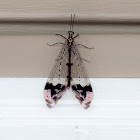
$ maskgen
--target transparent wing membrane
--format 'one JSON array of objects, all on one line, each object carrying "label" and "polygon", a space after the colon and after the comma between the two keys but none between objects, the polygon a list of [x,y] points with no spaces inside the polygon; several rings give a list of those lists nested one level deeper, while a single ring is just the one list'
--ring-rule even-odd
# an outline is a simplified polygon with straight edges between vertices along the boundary
[{"label": "transparent wing membrane", "polygon": [[65,43],[60,51],[60,52],[53,67],[46,84],[45,87],[44,92],[44,96],[48,107],[50,108],[54,106],[63,95],[65,90],[66,90],[67,76],[67,66],[66,66],[68,54],[68,49]]},{"label": "transparent wing membrane", "polygon": [[84,108],[88,108],[89,107],[93,97],[93,93],[89,78],[88,79],[88,75],[85,68],[81,58],[80,55],[79,51],[74,41],[73,45],[74,44],[72,48],[72,57],[73,55],[72,60],[73,65],[72,68],[72,83],[71,81],[72,85],[71,86],[73,91],[74,91],[76,97],[79,101],[84,107]]},{"label": "transparent wing membrane", "polygon": [[49,76],[49,79],[47,80],[51,80],[50,81],[54,79],[52,78],[66,78],[67,74],[67,68],[66,64],[68,61],[68,48],[66,43],[68,42],[65,42],[65,45],[63,45],[62,49],[61,49],[59,54],[56,60],[55,59],[55,63],[53,67]]},{"label": "transparent wing membrane", "polygon": [[[75,37],[73,30],[74,21],[75,17],[75,13],[74,16],[71,15],[70,27],[70,31],[68,31],[68,38],[67,38],[60,34],[55,34],[65,39],[65,43],[62,48],[58,56],[50,74],[47,82],[45,86],[44,92],[44,96],[47,104],[49,108],[53,107],[63,95],[65,90],[66,90],[66,87],[71,87],[75,94],[75,96],[79,101],[82,106],[87,109],[89,107],[93,97],[93,93],[89,78],[83,63],[82,60],[83,60],[80,56],[80,54],[77,47],[78,46],[80,45],[88,49],[92,49],[93,48],[89,48],[81,44],[76,44],[74,41],[75,38],[79,36],[79,34],[78,33]],[[53,46],[57,44],[62,44],[64,43],[58,42],[49,46]]]}]

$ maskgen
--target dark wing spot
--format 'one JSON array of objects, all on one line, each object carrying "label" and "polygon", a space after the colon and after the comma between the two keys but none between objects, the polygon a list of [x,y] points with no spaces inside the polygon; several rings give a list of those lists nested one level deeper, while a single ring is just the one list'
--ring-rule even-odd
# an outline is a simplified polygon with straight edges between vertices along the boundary
[{"label": "dark wing spot", "polygon": [[[92,92],[92,89],[90,85],[87,86],[87,85],[83,87],[79,84],[76,84],[72,86],[72,89],[77,92],[83,96],[84,96],[85,99],[86,97],[86,92],[88,91]],[[79,93],[79,91],[80,91],[80,92]]]},{"label": "dark wing spot", "polygon": [[[65,85],[61,84],[57,84],[55,87],[52,83],[48,83],[48,81],[45,86],[45,87],[44,91],[46,88],[46,90],[50,89],[51,91],[51,96],[55,95],[62,91],[66,89]],[[57,90],[56,91],[56,89],[57,89]],[[57,92],[58,91],[60,92]],[[54,98],[55,98],[55,97],[54,96]]]}]

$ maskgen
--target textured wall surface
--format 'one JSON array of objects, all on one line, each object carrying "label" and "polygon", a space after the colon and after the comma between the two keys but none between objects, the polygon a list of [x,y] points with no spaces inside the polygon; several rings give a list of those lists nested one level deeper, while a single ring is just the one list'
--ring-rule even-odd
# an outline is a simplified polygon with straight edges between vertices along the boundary
[{"label": "textured wall surface", "polygon": [[33,0],[24,1],[20,0],[0,0],[0,67],[0,77],[48,77],[49,73],[61,47],[48,47],[45,43],[54,43],[58,41],[65,41],[58,37],[52,36],[53,34],[58,33],[66,35],[69,28],[70,14],[76,14],[76,18],[75,22],[74,31],[80,33],[80,37],[76,41],[90,47],[94,46],[96,48],[92,51],[84,50],[84,48],[80,48],[81,56],[91,62],[90,64],[84,62],[90,77],[131,77],[136,78],[140,77],[140,64],[139,66],[140,58],[139,54],[140,48],[140,15],[139,13],[140,1],[136,0],[132,1],[126,0],[117,0],[113,1],[109,0],[100,0],[96,1],[90,0],[85,1],[77,0],[79,1],[59,0],[55,1],[49,0],[39,0],[41,1]]},{"label": "textured wall surface", "polygon": [[75,13],[82,17],[82,16],[101,19],[102,18],[107,18],[111,19],[116,18],[124,20],[125,18],[130,19],[135,19],[139,20],[140,16],[139,13],[140,1],[138,0],[132,0],[134,1],[126,0],[113,0],[115,1],[107,0],[100,0],[96,1],[90,0],[85,1],[83,0],[76,0],[78,1],[72,0],[63,0],[65,1],[59,0],[39,0],[41,1],[35,0],[30,0],[26,1],[18,0],[1,0],[0,3],[0,17],[4,19],[9,18],[18,18],[23,17],[21,18],[28,17],[30,20],[33,16],[33,18],[41,18],[48,17],[51,19],[57,18],[59,17],[64,18],[71,14],[71,13]]},{"label": "textured wall surface", "polygon": [[[140,64],[139,66],[140,58],[139,54],[140,50],[139,44],[140,46],[140,35],[132,35],[108,34],[110,35],[104,34],[97,34],[95,35],[82,35],[75,40],[78,44],[79,43],[83,44],[89,47],[93,47],[96,49],[90,50],[86,49],[82,47],[78,47],[81,54],[81,57],[90,61],[90,63],[83,61],[88,72],[89,77],[123,77],[127,78],[127,77],[131,78],[135,77],[136,78],[140,77]],[[0,36],[0,49],[1,47],[0,56],[0,77],[48,77],[49,74],[55,62],[55,60],[62,46],[63,45],[58,45],[49,47],[47,44],[48,43],[52,44],[58,42],[62,42],[66,41],[62,38],[54,35],[25,35],[27,36],[19,35],[21,36],[15,35],[17,36]]]}]

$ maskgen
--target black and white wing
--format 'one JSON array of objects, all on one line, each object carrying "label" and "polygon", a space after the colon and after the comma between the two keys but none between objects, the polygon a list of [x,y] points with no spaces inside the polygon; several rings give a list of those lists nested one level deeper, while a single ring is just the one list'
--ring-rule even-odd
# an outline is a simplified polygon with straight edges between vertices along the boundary
[{"label": "black and white wing", "polygon": [[79,101],[82,106],[87,109],[90,105],[91,102],[93,98],[93,92],[88,75],[84,66],[82,58],[81,59],[80,54],[76,45],[74,41],[74,43],[72,47],[72,64],[73,62],[72,71],[72,83],[71,81],[72,85],[71,85],[73,92],[74,90],[75,96]]},{"label": "black and white wing", "polygon": [[67,78],[67,66],[66,66],[68,55],[68,48],[66,43],[65,41],[65,46],[64,44],[59,54],[53,67],[46,84],[44,90],[44,97],[46,101],[48,107],[50,108],[54,106],[63,95],[65,90],[66,90]]}]

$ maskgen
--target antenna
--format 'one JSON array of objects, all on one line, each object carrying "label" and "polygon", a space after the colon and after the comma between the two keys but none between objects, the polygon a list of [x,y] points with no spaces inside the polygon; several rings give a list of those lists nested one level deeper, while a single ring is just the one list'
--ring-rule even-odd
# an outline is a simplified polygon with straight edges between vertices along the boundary
[{"label": "antenna", "polygon": [[73,28],[75,17],[76,14],[75,13],[72,19],[72,15],[71,13],[71,17],[70,26],[70,31],[73,31]]},{"label": "antenna", "polygon": [[73,28],[75,17],[76,14],[74,14],[72,25],[72,30],[73,32]]}]

